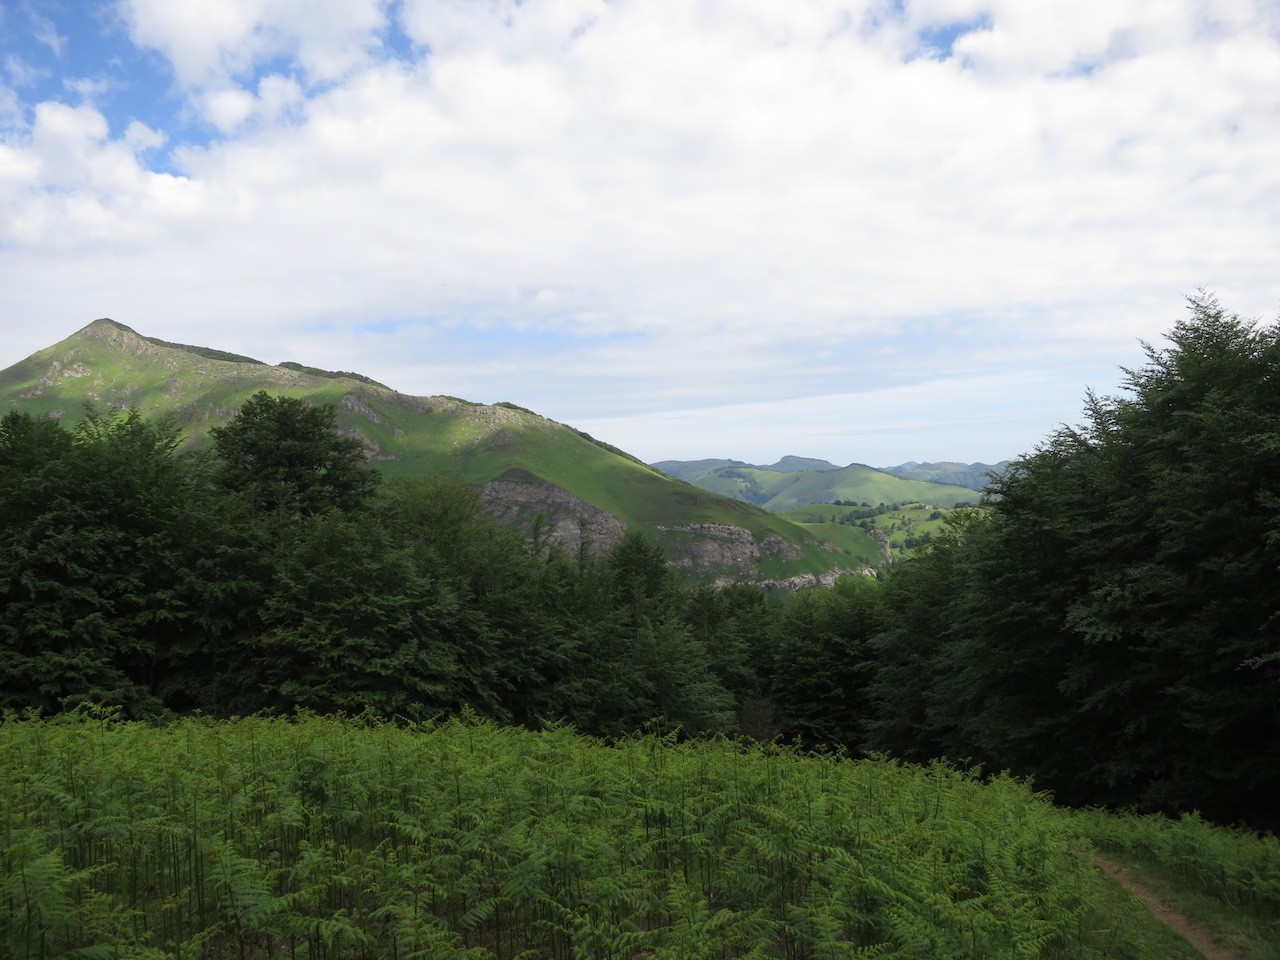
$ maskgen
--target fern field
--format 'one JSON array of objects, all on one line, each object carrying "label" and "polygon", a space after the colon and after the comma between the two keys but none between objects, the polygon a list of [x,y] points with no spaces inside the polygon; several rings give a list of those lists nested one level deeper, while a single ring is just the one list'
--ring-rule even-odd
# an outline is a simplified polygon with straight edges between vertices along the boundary
[{"label": "fern field", "polygon": [[1138,956],[1124,929],[1106,929],[1098,910],[1099,886],[1089,847],[1072,818],[1012,778],[982,784],[943,765],[921,768],[810,757],[779,749],[644,737],[609,746],[557,729],[535,733],[464,720],[413,728],[311,717],[294,720],[184,721],[160,727],[81,716],[44,721],[9,719],[0,725],[0,955],[20,960],[66,958],[307,958],[466,958],[476,960],[718,960],[722,958],[1000,958]]}]

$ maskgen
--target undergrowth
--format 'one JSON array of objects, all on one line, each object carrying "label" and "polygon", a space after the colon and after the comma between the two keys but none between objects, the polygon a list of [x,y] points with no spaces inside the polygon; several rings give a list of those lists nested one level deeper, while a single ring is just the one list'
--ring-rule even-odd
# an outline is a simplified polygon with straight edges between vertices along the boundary
[{"label": "undergrowth", "polygon": [[1118,815],[1092,809],[1076,815],[1079,823],[1101,852],[1136,870],[1151,885],[1190,918],[1221,933],[1228,944],[1252,959],[1280,960],[1280,839],[1273,835],[1212,825],[1193,813],[1174,820],[1160,815]]},{"label": "undergrowth", "polygon": [[609,747],[558,728],[537,733],[460,720],[414,727],[317,717],[219,722],[191,719],[160,727],[80,714],[46,721],[8,717],[0,733],[0,955],[27,960],[65,958],[338,958],[560,960],[693,960],[719,958],[1156,957],[1103,891],[1078,823],[1017,779],[997,778],[985,784],[941,764],[925,768],[804,756],[788,750],[645,736]]}]

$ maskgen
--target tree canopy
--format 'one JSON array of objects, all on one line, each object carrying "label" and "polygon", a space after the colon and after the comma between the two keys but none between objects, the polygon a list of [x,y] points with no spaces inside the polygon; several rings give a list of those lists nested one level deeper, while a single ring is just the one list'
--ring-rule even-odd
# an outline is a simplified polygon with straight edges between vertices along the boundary
[{"label": "tree canopy", "polygon": [[1280,339],[1275,326],[1265,327],[1225,312],[1214,298],[1200,294],[1160,348],[1146,344],[1146,364],[1125,374],[1123,397],[1088,396],[1083,424],[1058,430],[993,484],[986,520],[964,524],[893,575],[886,600],[895,622],[877,641],[876,713],[870,745],[918,757],[949,753],[1032,774],[1065,799],[1261,818],[1280,790],[1280,461]]},{"label": "tree canopy", "polygon": [[260,509],[294,511],[308,515],[332,508],[351,510],[363,505],[379,483],[380,475],[369,465],[359,441],[339,434],[332,405],[313,405],[295,398],[259,392],[247,401],[227,425],[210,429],[222,468],[222,484],[239,493]]}]

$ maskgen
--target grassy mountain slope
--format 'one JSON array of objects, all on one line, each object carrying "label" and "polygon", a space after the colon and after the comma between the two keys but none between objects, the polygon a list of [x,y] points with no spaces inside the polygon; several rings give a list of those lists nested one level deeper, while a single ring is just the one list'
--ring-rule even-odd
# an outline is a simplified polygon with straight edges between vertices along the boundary
[{"label": "grassy mountain slope", "polygon": [[913,502],[903,503],[896,509],[887,509],[870,517],[865,516],[867,511],[861,508],[824,504],[815,504],[786,511],[780,515],[804,527],[819,536],[854,552],[863,551],[862,541],[872,542],[867,530],[878,530],[885,536],[893,562],[903,558],[943,530],[947,519],[954,511],[950,508]]},{"label": "grassy mountain slope", "polygon": [[840,547],[870,566],[875,567],[881,566],[884,561],[882,550],[876,542],[872,540],[867,531],[855,525],[844,524],[815,516],[807,515],[798,510],[783,515],[787,519],[800,525],[813,534]]},{"label": "grassy mountain slope", "polygon": [[773,536],[794,548],[759,565],[763,576],[788,576],[857,565],[852,557],[796,525],[750,505],[682,483],[581,432],[510,404],[482,405],[448,397],[416,397],[400,394],[367,378],[316,370],[297,364],[274,366],[226,352],[157,341],[110,320],[98,320],[62,341],[0,372],[0,412],[13,408],[75,419],[86,401],[117,407],[135,406],[147,416],[169,416],[186,431],[188,445],[208,444],[207,428],[225,421],[258,390],[335,405],[340,429],[361,440],[373,461],[388,475],[452,474],[476,485],[499,479],[550,483],[663,540],[675,560],[690,534],[668,528],[700,524],[722,524],[748,529],[757,543]]},{"label": "grassy mountain slope", "polygon": [[831,470],[778,471],[759,467],[724,467],[698,477],[694,482],[702,488],[756,504],[770,511],[779,512],[814,503],[831,503],[838,500],[869,503],[918,502],[947,506],[978,499],[974,492],[963,487],[902,479],[861,464],[852,464],[843,468]]}]

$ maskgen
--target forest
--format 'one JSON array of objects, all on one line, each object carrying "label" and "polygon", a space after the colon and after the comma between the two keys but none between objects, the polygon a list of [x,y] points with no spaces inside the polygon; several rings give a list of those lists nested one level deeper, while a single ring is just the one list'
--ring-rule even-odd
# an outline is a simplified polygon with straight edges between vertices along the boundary
[{"label": "forest", "polygon": [[418,722],[460,714],[533,729],[563,723],[588,736],[620,739],[641,730],[690,739],[720,734],[838,755],[874,754],[1031,778],[1063,803],[1176,813],[1197,810],[1215,821],[1275,829],[1280,781],[1280,350],[1277,330],[1229,314],[1210,296],[1198,296],[1162,346],[1147,346],[1145,365],[1126,373],[1121,397],[1087,396],[1081,425],[1059,428],[994,482],[980,507],[958,512],[928,546],[878,580],[864,576],[793,594],[687,583],[667,567],[661,547],[634,533],[602,556],[585,548],[574,555],[491,522],[468,487],[442,476],[382,481],[356,442],[337,433],[332,409],[259,393],[220,429],[208,451],[179,452],[179,428],[132,413],[88,407],[73,425],[12,411],[0,420],[0,703],[12,718],[98,703],[135,719],[341,713]]}]

